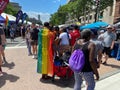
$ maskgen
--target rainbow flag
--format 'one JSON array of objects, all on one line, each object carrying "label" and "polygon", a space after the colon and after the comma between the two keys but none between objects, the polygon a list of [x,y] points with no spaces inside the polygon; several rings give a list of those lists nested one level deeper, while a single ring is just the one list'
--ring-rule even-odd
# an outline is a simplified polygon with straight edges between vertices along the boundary
[{"label": "rainbow flag", "polygon": [[9,22],[8,16],[6,14],[5,26],[8,26]]},{"label": "rainbow flag", "polygon": [[38,35],[38,55],[37,70],[38,74],[39,73],[53,75],[53,71],[54,73],[53,68],[53,51],[52,47],[54,38],[54,33],[53,33],[49,30],[46,28],[42,28],[44,29],[40,31]]}]

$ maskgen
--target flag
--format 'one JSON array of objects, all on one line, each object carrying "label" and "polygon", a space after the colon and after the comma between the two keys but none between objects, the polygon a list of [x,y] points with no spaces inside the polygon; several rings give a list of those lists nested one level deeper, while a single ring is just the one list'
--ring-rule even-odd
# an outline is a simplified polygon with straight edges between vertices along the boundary
[{"label": "flag", "polygon": [[22,15],[22,24],[24,23],[24,19],[25,21],[28,15],[25,13]]},{"label": "flag", "polygon": [[6,14],[5,26],[8,26],[9,22],[8,16]]},{"label": "flag", "polygon": [[18,24],[20,19],[21,19],[23,14],[22,10],[19,10],[16,16],[16,24]]},{"label": "flag", "polygon": [[0,0],[0,15],[2,13],[9,2],[9,0]]}]

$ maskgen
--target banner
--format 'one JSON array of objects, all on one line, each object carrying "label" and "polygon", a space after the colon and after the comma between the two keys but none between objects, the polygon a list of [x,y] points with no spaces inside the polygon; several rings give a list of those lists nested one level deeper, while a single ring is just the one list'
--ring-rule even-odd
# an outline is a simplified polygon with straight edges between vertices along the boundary
[{"label": "banner", "polygon": [[16,24],[18,24],[20,19],[22,18],[23,12],[20,10],[19,10],[16,16]]},{"label": "banner", "polygon": [[25,21],[28,15],[25,13],[22,15],[22,24],[24,23],[24,19]]},{"label": "banner", "polygon": [[2,13],[9,2],[9,0],[0,0],[0,15]]}]

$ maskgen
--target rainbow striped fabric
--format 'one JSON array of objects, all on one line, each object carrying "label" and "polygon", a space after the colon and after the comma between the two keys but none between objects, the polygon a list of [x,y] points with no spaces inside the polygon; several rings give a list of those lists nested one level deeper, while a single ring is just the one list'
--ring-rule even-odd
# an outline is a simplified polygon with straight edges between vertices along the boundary
[{"label": "rainbow striped fabric", "polygon": [[8,26],[9,22],[8,16],[6,14],[5,26]]},{"label": "rainbow striped fabric", "polygon": [[39,32],[38,37],[38,58],[37,67],[37,71],[38,73],[47,74],[53,75],[53,48],[52,48],[54,37],[54,33],[49,30],[50,29],[44,28]]}]

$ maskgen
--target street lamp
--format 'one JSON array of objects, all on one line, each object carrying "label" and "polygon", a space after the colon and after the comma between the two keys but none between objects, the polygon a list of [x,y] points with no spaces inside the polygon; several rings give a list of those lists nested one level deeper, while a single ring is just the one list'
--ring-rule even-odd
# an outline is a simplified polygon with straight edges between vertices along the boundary
[{"label": "street lamp", "polygon": [[98,19],[98,12],[99,8],[100,0],[95,0],[96,7],[95,14],[95,23]]}]

